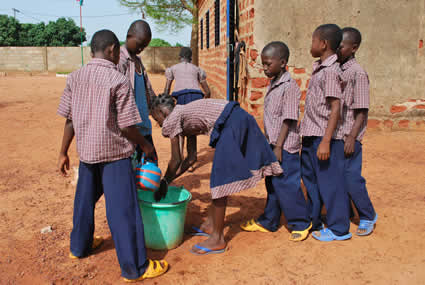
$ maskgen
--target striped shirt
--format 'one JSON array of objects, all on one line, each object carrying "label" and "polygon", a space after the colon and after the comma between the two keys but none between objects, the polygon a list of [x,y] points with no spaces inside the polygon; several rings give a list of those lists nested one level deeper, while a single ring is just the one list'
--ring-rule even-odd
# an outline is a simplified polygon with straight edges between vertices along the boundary
[{"label": "striped shirt", "polygon": [[278,80],[270,83],[264,101],[264,122],[265,136],[270,144],[276,145],[284,120],[291,120],[289,131],[283,145],[283,149],[290,153],[297,153],[300,149],[300,137],[298,131],[297,122],[299,118],[299,104],[301,93],[297,83],[290,76],[289,72],[285,72]]},{"label": "striped shirt", "polygon": [[[370,98],[369,93],[369,79],[366,72],[357,62],[355,58],[354,58],[341,65],[342,73],[342,77],[344,88],[343,92],[344,100],[342,120],[340,121],[340,125],[338,131],[339,136],[343,136],[344,138],[349,135],[353,127],[355,121],[354,112],[357,109],[369,109]],[[361,142],[365,133],[367,124],[367,117],[362,125],[359,133],[356,139]]]},{"label": "striped shirt", "polygon": [[185,62],[180,63],[172,66],[165,71],[165,75],[168,80],[175,80],[175,83],[173,91],[174,92],[180,91],[186,89],[201,90],[199,83],[206,80],[206,73],[202,69],[191,63]]},{"label": "striped shirt", "polygon": [[[300,134],[303,136],[324,136],[328,123],[329,118],[331,111],[331,107],[327,103],[326,98],[331,97],[340,99],[342,101],[343,98],[341,88],[341,72],[336,53],[326,59],[324,62],[316,61],[313,65],[313,71],[308,88],[305,104],[305,113],[300,128]],[[335,131],[332,137],[334,139],[342,139],[342,136],[337,136],[337,131]]]},{"label": "striped shirt", "polygon": [[96,163],[113,161],[129,157],[134,152],[134,145],[122,136],[120,129],[137,124],[141,121],[134,99],[133,91],[127,78],[118,72],[115,63],[102,59],[94,58],[89,63],[68,76],[66,86],[62,95],[57,113],[62,116],[72,121],[76,139],[77,150],[81,161],[88,163]]},{"label": "striped shirt", "polygon": [[200,99],[202,100],[197,100],[185,105],[176,105],[174,109],[163,122],[162,131],[162,135],[165,137],[173,138],[181,134],[186,135],[210,135],[214,127],[215,123],[221,114],[228,102],[227,100],[213,99]]}]

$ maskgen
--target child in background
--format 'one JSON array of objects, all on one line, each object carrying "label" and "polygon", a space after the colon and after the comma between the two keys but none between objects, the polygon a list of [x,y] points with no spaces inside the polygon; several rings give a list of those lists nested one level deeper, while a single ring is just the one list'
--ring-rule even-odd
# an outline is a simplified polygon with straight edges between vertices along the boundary
[{"label": "child in background", "polygon": [[343,117],[339,131],[344,136],[345,168],[344,176],[345,182],[345,186],[351,199],[356,207],[360,218],[360,222],[356,234],[360,236],[365,236],[371,234],[377,220],[377,215],[371,202],[367,191],[365,179],[361,176],[362,162],[362,144],[361,142],[366,130],[369,105],[369,81],[367,73],[357,62],[355,58],[355,54],[359,48],[361,43],[361,34],[357,29],[350,27],[342,29],[343,37],[338,53],[342,71],[342,78],[346,85],[343,92],[344,100]]},{"label": "child in background", "polygon": [[[336,53],[342,39],[342,31],[336,24],[326,24],[318,27],[313,33],[311,51],[312,56],[320,59],[314,63],[312,74],[308,88],[305,106],[305,113],[299,130],[302,136],[301,173],[304,184],[307,189],[310,200],[310,207],[313,224],[313,229],[318,231],[313,232],[312,236],[321,241],[345,240],[351,238],[349,216],[349,200],[344,185],[343,173],[344,169],[344,143],[341,136],[336,131],[342,107],[341,72]],[[327,210],[327,228],[322,228],[321,214],[322,200]]]},{"label": "child in background", "polygon": [[62,143],[58,164],[61,174],[65,176],[69,167],[68,150],[75,134],[77,145],[77,149],[80,159],[79,174],[74,203],[73,228],[71,233],[70,258],[76,259],[86,256],[94,249],[100,246],[103,240],[100,236],[93,239],[95,204],[103,194],[105,195],[106,211],[109,226],[124,280],[130,282],[158,276],[166,272],[169,264],[165,261],[153,261],[146,258],[143,223],[138,203],[130,157],[134,150],[134,144],[138,144],[148,157],[154,156],[152,145],[138,132],[135,125],[141,121],[139,113],[133,99],[133,93],[127,78],[117,71],[116,65],[119,59],[119,42],[114,33],[108,30],[101,30],[94,34],[91,42],[92,60],[86,65],[68,76],[66,87],[61,98],[58,114],[66,118]]},{"label": "child in background", "polygon": [[[130,26],[128,30],[125,45],[120,48],[120,58],[118,66],[118,70],[128,78],[134,91],[134,98],[142,120],[137,126],[141,134],[154,146],[152,138],[152,125],[149,116],[149,108],[151,97],[156,96],[154,92],[146,71],[142,63],[141,59],[138,55],[149,45],[152,36],[150,26],[146,21],[140,20],[135,20]],[[133,156],[136,164],[140,161],[142,154],[141,149],[137,146]],[[157,159],[157,155],[154,147],[155,155],[155,162]]]},{"label": "child in background", "polygon": [[267,201],[264,212],[257,220],[252,219],[240,226],[245,231],[256,231],[265,232],[276,231],[280,225],[280,219],[283,211],[288,223],[288,227],[291,231],[290,241],[301,241],[307,238],[311,225],[307,204],[300,186],[301,174],[300,158],[299,153],[301,147],[297,124],[299,116],[300,89],[295,81],[285,69],[289,58],[289,48],[282,42],[271,42],[264,47],[261,54],[264,72],[271,80],[264,101],[264,128],[266,137],[283,169],[283,175],[266,177]]},{"label": "child in background", "polygon": [[[202,69],[191,63],[192,59],[192,53],[191,49],[187,47],[182,47],[180,53],[180,60],[181,62],[166,69],[165,74],[167,79],[164,94],[169,95],[171,87],[173,81],[175,81],[174,89],[172,94],[172,97],[176,98],[178,105],[184,105],[196,100],[210,97],[210,90],[206,80],[206,73]],[[183,157],[184,141],[184,137],[180,135],[180,150]],[[189,136],[187,139],[192,141],[189,143],[194,144],[196,150],[197,142],[196,136]],[[193,159],[196,161],[197,151]],[[194,171],[193,166],[188,171]],[[205,93],[202,93],[201,86]]]},{"label": "child in background", "polygon": [[[210,181],[212,203],[207,219],[197,232],[209,238],[193,247],[191,252],[198,255],[203,255],[213,253],[221,253],[225,251],[227,244],[224,238],[224,224],[227,196],[255,186],[257,182],[265,176],[273,176],[282,174],[282,170],[277,160],[254,118],[241,108],[238,103],[215,99],[209,99],[197,100],[188,104],[174,106],[174,99],[168,95],[159,95],[152,104],[152,115],[162,128],[162,136],[170,138],[172,152],[167,170],[161,182],[157,198],[166,194],[169,183],[184,173],[191,165],[188,158],[183,160],[179,148],[179,135],[210,135],[210,146],[215,149]],[[191,152],[196,151],[192,145],[188,144],[189,156]]]}]

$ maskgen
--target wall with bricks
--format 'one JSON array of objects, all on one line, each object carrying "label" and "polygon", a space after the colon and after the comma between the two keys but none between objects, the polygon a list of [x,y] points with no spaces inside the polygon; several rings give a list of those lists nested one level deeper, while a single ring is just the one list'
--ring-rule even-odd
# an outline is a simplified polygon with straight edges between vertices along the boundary
[{"label": "wall with bricks", "polygon": [[[227,67],[226,58],[227,54],[226,47],[226,31],[227,27],[226,20],[226,1],[220,1],[220,39],[218,47],[215,44],[215,0],[198,0],[199,10],[199,15],[198,24],[201,26],[201,20],[202,22],[203,37],[201,38],[201,27],[199,29],[198,41],[199,53],[199,66],[207,72],[207,81],[211,90],[212,97],[226,99],[226,80]],[[206,14],[209,10],[209,48],[207,48],[206,23]],[[202,40],[202,49],[201,46],[201,40]]]},{"label": "wall with bricks", "polygon": [[[71,72],[81,67],[81,51],[80,47],[0,47],[0,71],[35,71],[40,72],[44,71],[55,72]],[[164,72],[166,68],[179,62],[179,57],[180,47],[147,47],[142,53],[142,60],[146,68],[150,72]],[[84,64],[91,59],[90,47],[83,47]]]},{"label": "wall with bricks", "polygon": [[[288,70],[301,87],[302,93],[301,111],[303,111],[306,93],[314,59],[310,56],[311,36],[313,31],[318,25],[326,23],[335,23],[342,27],[353,26],[362,31],[363,41],[356,58],[369,74],[371,86],[371,107],[369,117],[369,126],[384,129],[424,128],[425,111],[422,106],[425,98],[425,49],[424,45],[425,35],[425,1],[419,0],[405,2],[395,1],[330,0],[318,1],[296,0],[272,0],[266,1],[238,0],[240,25],[239,38],[247,43],[247,53],[249,61],[248,101],[246,107],[250,113],[260,119],[263,111],[264,95],[268,80],[263,73],[259,54],[264,45],[273,40],[282,40],[289,46],[291,53],[288,65]],[[216,67],[213,62],[220,62],[224,67],[226,54],[221,55],[204,49],[200,54],[200,60],[209,75]],[[201,17],[207,7],[213,7],[213,1],[200,1],[202,12]],[[211,82],[211,85],[219,84],[225,87],[225,77],[218,82]],[[222,26],[225,26],[226,18],[222,18]],[[225,17],[225,10],[220,16]],[[226,73],[222,68],[223,77]]]}]

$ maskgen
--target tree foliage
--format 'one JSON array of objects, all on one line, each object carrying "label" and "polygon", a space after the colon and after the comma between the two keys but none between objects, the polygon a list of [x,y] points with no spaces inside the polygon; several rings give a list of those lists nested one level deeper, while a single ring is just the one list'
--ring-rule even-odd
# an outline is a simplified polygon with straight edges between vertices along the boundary
[{"label": "tree foliage", "polygon": [[179,31],[190,23],[192,25],[191,44],[193,55],[193,61],[196,65],[198,61],[198,23],[197,25],[198,17],[198,13],[197,0],[118,0],[120,4],[142,13],[142,16],[146,16],[154,21],[154,22],[160,29],[169,31],[175,33]]},{"label": "tree foliage", "polygon": [[158,38],[153,38],[150,43],[149,46],[156,47],[170,47],[171,45],[170,43],[162,39]]},{"label": "tree foliage", "polygon": [[[79,46],[81,42],[80,28],[75,23],[72,19],[59,18],[55,21],[50,21],[47,25],[43,23],[34,24],[20,23],[12,17],[9,17],[5,15],[0,15],[0,46]],[[86,41],[86,34],[83,28],[83,41]]]}]

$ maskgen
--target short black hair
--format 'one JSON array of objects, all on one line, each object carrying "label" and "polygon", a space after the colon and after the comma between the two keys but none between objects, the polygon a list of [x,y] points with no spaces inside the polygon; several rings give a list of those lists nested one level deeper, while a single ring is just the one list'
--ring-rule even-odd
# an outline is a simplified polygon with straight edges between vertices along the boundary
[{"label": "short black hair", "polygon": [[91,51],[93,54],[97,52],[102,52],[108,47],[112,45],[114,45],[119,48],[120,44],[118,39],[114,33],[112,31],[104,29],[105,30],[100,30],[95,33],[92,38],[91,43]]},{"label": "short black hair", "polygon": [[142,20],[135,20],[130,26],[127,33],[127,36],[132,35],[132,36],[136,36],[142,34],[142,33],[146,35],[147,36],[152,37],[152,34],[150,26],[146,21]]},{"label": "short black hair", "polygon": [[151,99],[151,103],[150,110],[154,110],[159,107],[165,107],[171,111],[174,109],[175,105],[175,101],[173,97],[169,95],[164,94],[160,94],[157,96],[152,96]]},{"label": "short black hair", "polygon": [[356,45],[360,46],[362,39],[362,38],[361,34],[359,30],[353,27],[346,27],[342,29],[342,32],[343,34],[346,33],[349,35],[349,40],[354,44],[358,44]]},{"label": "short black hair", "polygon": [[191,60],[192,60],[192,50],[188,47],[182,47],[179,54],[179,57],[184,59]]},{"label": "short black hair", "polygon": [[315,31],[318,35],[321,40],[327,40],[330,44],[331,50],[335,52],[336,52],[339,47],[340,43],[342,40],[342,31],[338,25],[334,24],[325,24],[318,27],[317,27]]},{"label": "short black hair", "polygon": [[267,53],[265,52],[273,51],[273,55],[285,60],[287,63],[290,55],[289,49],[286,44],[280,41],[274,41],[269,43],[263,48],[262,53]]}]

